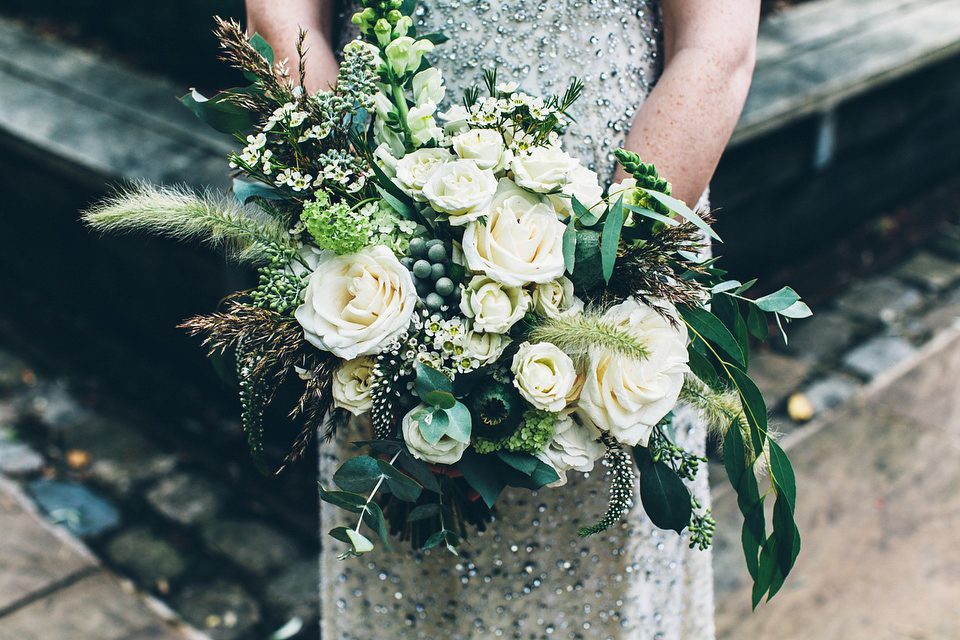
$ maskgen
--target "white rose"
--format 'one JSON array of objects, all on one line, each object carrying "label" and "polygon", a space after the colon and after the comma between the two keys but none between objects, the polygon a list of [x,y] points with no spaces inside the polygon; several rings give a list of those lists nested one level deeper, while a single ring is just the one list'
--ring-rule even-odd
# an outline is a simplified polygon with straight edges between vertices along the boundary
[{"label": "white rose", "polygon": [[547,486],[561,486],[566,483],[566,471],[572,469],[583,472],[592,470],[595,462],[605,454],[606,448],[599,440],[601,433],[586,414],[579,410],[563,411],[562,417],[555,423],[553,437],[544,450],[536,456],[551,465],[558,473],[561,479]]},{"label": "white rose", "polygon": [[335,406],[346,409],[354,415],[358,416],[372,409],[373,403],[371,388],[375,358],[364,356],[346,362],[336,371],[332,379],[332,387],[331,391]]},{"label": "white rose", "polygon": [[540,315],[549,318],[570,317],[581,313],[584,306],[583,301],[575,296],[573,283],[568,277],[564,276],[551,282],[537,284],[532,292],[532,300],[535,312]]},{"label": "white rose", "polygon": [[555,210],[536,196],[519,188],[506,178],[500,180],[484,221],[469,223],[461,241],[468,266],[474,271],[479,271],[507,285],[520,286],[530,283],[545,283],[556,279],[564,274],[565,266],[563,255],[563,234],[566,228],[557,218]]},{"label": "white rose", "polygon": [[425,144],[432,139],[439,139],[442,135],[442,130],[437,126],[433,115],[436,110],[436,106],[433,102],[429,100],[421,104],[410,108],[406,118],[407,126],[414,144],[419,145]]},{"label": "white rose", "polygon": [[442,436],[435,444],[430,444],[423,436],[421,432],[421,420],[429,419],[431,407],[421,403],[402,418],[402,436],[413,457],[429,462],[441,464],[452,464],[458,461],[467,447],[469,443],[462,443],[446,435]]},{"label": "white rose", "polygon": [[442,164],[454,160],[455,156],[446,149],[438,148],[428,148],[417,150],[402,157],[396,164],[396,181],[403,191],[418,201],[425,201],[427,197],[422,194],[423,188],[432,175]]},{"label": "white rose", "polygon": [[[597,425],[607,430],[619,442],[629,445],[646,444],[652,429],[676,404],[685,374],[688,370],[685,327],[678,319],[674,325],[650,307],[631,298],[612,308],[604,315],[604,319],[612,321],[642,341],[649,351],[649,356],[641,360],[626,357],[595,348],[590,351],[585,383],[578,404]],[[677,318],[676,310],[667,303],[660,303],[672,317]]]},{"label": "white rose", "polygon": [[487,364],[497,360],[510,343],[509,337],[501,333],[470,330],[464,336],[463,341],[464,355],[468,356],[482,364]]},{"label": "white rose", "polygon": [[328,351],[348,361],[358,356],[377,353],[408,327],[418,298],[411,274],[387,247],[375,246],[354,254],[338,256],[331,252],[325,253],[316,269],[310,276],[304,292],[304,303],[295,310],[295,317],[304,330],[306,340],[321,349]]},{"label": "white rose", "polygon": [[572,196],[576,196],[577,200],[592,212],[598,215],[602,214],[605,205],[603,201],[603,189],[600,184],[598,174],[588,168],[578,165],[568,174],[568,180],[560,192],[564,195],[554,194],[548,196],[562,217],[567,217],[573,213]]},{"label": "white rose", "polygon": [[430,67],[414,75],[412,82],[412,88],[415,102],[418,106],[428,101],[438,105],[443,100],[445,93],[445,89],[441,72],[437,68]]},{"label": "white rose", "polygon": [[492,171],[480,169],[472,160],[456,160],[442,165],[432,174],[422,189],[423,194],[435,210],[450,213],[450,225],[463,225],[483,215],[497,188],[497,183]]},{"label": "white rose", "polygon": [[502,170],[510,161],[512,153],[505,147],[502,136],[499,131],[492,129],[471,129],[454,137],[452,141],[453,149],[459,157],[472,160],[482,169],[490,169],[495,172]]},{"label": "white rose", "polygon": [[542,342],[537,344],[523,343],[512,359],[511,370],[514,374],[513,383],[523,397],[535,407],[544,411],[559,412],[566,406],[566,398],[573,388],[577,375],[572,359],[552,343]]},{"label": "white rose", "polygon": [[501,333],[508,331],[526,312],[530,305],[530,295],[521,288],[508,286],[485,276],[474,276],[463,291],[460,303],[460,309],[466,316],[473,319],[473,327],[475,331]]},{"label": "white rose", "polygon": [[444,130],[449,135],[454,135],[462,132],[468,130],[468,122],[470,115],[466,108],[461,105],[453,105],[448,111],[437,114],[440,119],[445,121]]},{"label": "white rose", "polygon": [[522,187],[541,193],[546,193],[558,191],[568,182],[568,176],[575,167],[579,166],[579,160],[571,156],[556,146],[535,146],[528,153],[516,155],[511,162],[515,182]]},{"label": "white rose", "polygon": [[420,66],[423,54],[433,50],[434,46],[429,40],[415,40],[408,36],[402,36],[392,41],[386,47],[385,52],[389,66],[397,76],[402,76],[409,72],[416,71]]}]

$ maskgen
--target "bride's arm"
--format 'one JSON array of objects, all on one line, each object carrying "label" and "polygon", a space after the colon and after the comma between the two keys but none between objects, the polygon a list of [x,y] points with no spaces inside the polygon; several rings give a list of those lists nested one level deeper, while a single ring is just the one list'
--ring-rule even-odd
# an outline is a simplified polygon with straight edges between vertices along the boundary
[{"label": "bride's arm", "polygon": [[330,0],[246,0],[248,34],[258,33],[268,41],[274,49],[277,61],[287,59],[291,75],[295,78],[298,59],[296,48],[299,30],[306,31],[305,46],[308,50],[306,72],[306,89],[312,92],[321,89],[326,90],[336,82],[338,66],[331,43],[335,1]]},{"label": "bride's arm", "polygon": [[[637,113],[625,143],[627,149],[637,152],[645,162],[654,162],[661,176],[673,183],[673,194],[692,206],[706,188],[741,112],[750,85],[755,59],[760,0],[663,0],[664,69],[661,77]],[[620,168],[617,179],[625,177]]]}]

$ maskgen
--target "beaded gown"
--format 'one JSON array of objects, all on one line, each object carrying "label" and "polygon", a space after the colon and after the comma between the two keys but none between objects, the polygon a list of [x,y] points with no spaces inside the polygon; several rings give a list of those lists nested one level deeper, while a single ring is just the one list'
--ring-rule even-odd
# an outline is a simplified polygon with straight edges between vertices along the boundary
[{"label": "beaded gown", "polygon": [[[337,526],[354,524],[342,510],[321,504],[322,553],[320,567],[321,632],[324,640],[391,638],[450,639],[510,638],[527,639],[708,640],[714,637],[711,558],[709,552],[688,549],[687,537],[655,528],[637,504],[620,525],[589,539],[577,538],[578,528],[598,521],[606,509],[608,487],[599,462],[589,477],[572,470],[564,487],[534,491],[506,489],[496,505],[497,519],[482,533],[473,533],[461,547],[459,558],[438,549],[414,554],[407,543],[395,542],[393,556],[379,548],[364,557],[338,561],[338,544],[324,534]],[[648,0],[422,0],[417,14],[419,33],[443,32],[451,38],[435,50],[430,62],[443,71],[449,99],[458,101],[464,87],[480,83],[482,69],[495,63],[501,81],[518,81],[522,90],[541,96],[562,93],[574,74],[585,82],[585,92],[570,113],[576,119],[564,137],[564,148],[600,174],[602,182],[610,183],[615,165],[611,151],[621,143],[637,108],[656,78],[659,65],[659,4]],[[336,443],[321,445],[320,477],[326,487],[339,463],[358,451],[346,443],[366,437],[340,431]],[[703,425],[685,410],[674,420],[679,445],[702,455],[705,437]],[[710,506],[705,472],[699,474],[695,489],[703,505]]]}]

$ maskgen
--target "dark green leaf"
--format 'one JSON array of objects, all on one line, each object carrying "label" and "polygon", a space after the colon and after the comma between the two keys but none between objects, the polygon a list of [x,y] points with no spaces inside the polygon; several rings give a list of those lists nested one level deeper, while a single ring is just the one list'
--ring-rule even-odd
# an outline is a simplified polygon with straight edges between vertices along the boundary
[{"label": "dark green leaf", "polygon": [[688,364],[693,374],[711,388],[715,390],[721,390],[724,386],[720,380],[714,367],[707,358],[695,349],[695,343],[691,342],[688,346]]},{"label": "dark green leaf", "polygon": [[426,489],[435,493],[440,493],[440,486],[435,475],[424,462],[415,458],[408,453],[404,452],[398,460],[402,468],[409,473]]},{"label": "dark green leaf", "polygon": [[771,294],[762,297],[755,300],[757,307],[763,311],[770,312],[778,312],[788,308],[800,299],[798,294],[789,287],[783,287],[783,288]]},{"label": "dark green leaf", "polygon": [[765,523],[762,503],[756,503],[753,508],[748,510],[744,515],[744,521],[741,533],[741,542],[747,566],[749,573],[754,581],[758,580],[759,570],[759,561],[758,557],[765,535]]},{"label": "dark green leaf", "polygon": [[720,238],[708,224],[681,201],[680,200],[659,192],[647,189],[643,189],[643,191],[669,208],[675,213],[693,224],[719,242],[723,242]]},{"label": "dark green leaf", "polygon": [[662,529],[675,531],[679,534],[689,524],[692,513],[692,506],[689,492],[677,473],[662,461],[655,461],[648,455],[641,458],[642,464],[638,464],[640,473],[639,483],[640,495],[644,509],[653,524]]},{"label": "dark green leaf", "polygon": [[455,440],[464,444],[469,444],[472,430],[472,418],[469,409],[462,403],[456,402],[451,408],[445,411],[448,418],[448,425],[446,431],[446,435]]},{"label": "dark green leaf", "polygon": [[354,513],[359,513],[366,502],[366,497],[358,494],[344,491],[326,491],[320,484],[319,487],[320,498],[325,502]]},{"label": "dark green leaf", "polygon": [[504,464],[493,454],[478,454],[468,449],[463,455],[458,463],[458,467],[463,474],[464,478],[481,496],[487,506],[491,507],[495,504],[498,497],[507,484],[498,470]]},{"label": "dark green leaf", "polygon": [[762,394],[753,381],[741,370],[735,367],[730,367],[729,370],[740,395],[745,415],[749,424],[753,448],[756,455],[760,457],[767,431],[767,410]]},{"label": "dark green leaf", "polygon": [[430,391],[423,398],[424,402],[440,409],[449,409],[453,407],[457,401],[453,394],[449,392],[436,390]]},{"label": "dark green leaf", "polygon": [[769,589],[778,565],[769,544],[760,549],[759,560],[759,565],[758,574],[755,580],[752,591],[752,605],[754,610]]},{"label": "dark green leaf", "polygon": [[539,460],[536,460],[536,467],[532,474],[527,474],[518,470],[509,465],[501,467],[500,472],[505,481],[508,486],[524,488],[531,490],[536,490],[546,485],[559,480],[559,476],[555,470],[549,465]]},{"label": "dark green leaf", "polygon": [[739,344],[736,339],[717,317],[705,309],[698,307],[682,306],[678,308],[684,320],[695,335],[705,340],[728,356],[741,367],[745,365],[745,359]]},{"label": "dark green leaf", "polygon": [[512,467],[529,476],[533,474],[536,470],[540,461],[535,457],[529,454],[504,451],[500,451],[496,453],[502,460]]},{"label": "dark green leaf", "polygon": [[753,304],[749,304],[747,324],[750,331],[758,340],[766,340],[769,334],[769,328],[765,314],[761,311]]},{"label": "dark green leaf", "polygon": [[194,89],[179,100],[202,121],[218,131],[232,135],[241,133],[250,129],[254,126],[254,120],[249,112],[226,99],[223,93],[208,99]]},{"label": "dark green leaf", "polygon": [[333,477],[334,482],[343,490],[351,492],[369,494],[380,480],[382,475],[377,461],[368,456],[357,456],[344,462],[335,473]]},{"label": "dark green leaf", "polygon": [[449,36],[441,33],[432,33],[421,36],[419,39],[423,39],[429,41],[435,45],[439,45],[444,43],[449,40]]},{"label": "dark green leaf", "polygon": [[432,392],[439,391],[453,394],[452,380],[441,372],[425,364],[418,362],[416,366],[416,390],[419,397],[426,401],[426,395]]},{"label": "dark green leaf", "polygon": [[413,479],[397,470],[385,460],[377,460],[377,464],[381,472],[385,478],[385,482],[395,497],[401,500],[409,502],[414,502],[420,497],[421,491],[420,485]]},{"label": "dark green leaf", "polygon": [[257,33],[255,33],[249,40],[250,45],[272,66],[274,65],[274,53],[272,48],[266,40]]},{"label": "dark green leaf", "polygon": [[622,196],[620,196],[616,202],[610,209],[603,227],[600,246],[601,261],[604,281],[608,283],[611,277],[619,248],[620,234],[624,218]]},{"label": "dark green leaf", "polygon": [[738,287],[734,294],[741,295],[751,288],[757,281],[756,277]]},{"label": "dark green leaf", "polygon": [[600,252],[600,234],[592,230],[578,230],[575,249],[575,270],[571,275],[572,280],[579,290],[587,291],[604,286],[602,262]]},{"label": "dark green leaf", "polygon": [[338,540],[344,542],[348,544],[352,544],[351,540],[347,533],[350,528],[345,526],[341,526],[333,529],[329,532],[329,535]]},{"label": "dark green leaf", "polygon": [[646,208],[630,205],[626,205],[624,208],[632,212],[642,216],[662,223],[668,226],[676,226],[680,223],[675,219],[670,217]]},{"label": "dark green leaf", "polygon": [[[378,184],[377,189],[380,195],[397,214],[408,220],[416,220],[416,213],[412,206],[408,204],[403,200],[393,195],[389,191]],[[370,167],[376,167],[375,163]]]},{"label": "dark green leaf", "polygon": [[439,504],[435,503],[417,505],[410,511],[407,517],[407,522],[412,522],[429,518],[438,515],[441,510]]},{"label": "dark green leaf", "polygon": [[795,513],[796,501],[796,481],[794,472],[791,464],[787,456],[780,446],[772,440],[769,442],[770,460],[770,471],[774,482],[777,488],[782,491],[788,502],[791,513]]},{"label": "dark green leaf", "polygon": [[375,503],[371,502],[366,504],[365,510],[362,517],[364,523],[379,536],[387,551],[390,551],[389,536],[387,530],[383,513],[380,507]]},{"label": "dark green leaf", "polygon": [[784,577],[789,573],[799,552],[799,534],[794,519],[792,509],[786,497],[778,488],[773,513],[773,532],[779,541],[777,547],[778,555],[777,560]]},{"label": "dark green leaf", "polygon": [[445,540],[446,529],[436,532],[430,536],[421,548],[421,550],[427,550],[435,547]]},{"label": "dark green leaf", "polygon": [[589,210],[574,196],[571,197],[572,208],[574,213],[574,219],[584,227],[590,227],[594,225],[599,221],[600,217]]},{"label": "dark green leaf", "polygon": [[728,479],[734,489],[738,491],[744,475],[747,469],[745,443],[738,425],[738,421],[734,420],[724,437],[722,445],[723,451],[723,460]]},{"label": "dark green leaf", "polygon": [[288,199],[284,193],[272,186],[261,182],[244,180],[237,178],[233,179],[232,191],[234,195],[240,203],[245,204],[252,198],[257,197],[272,200],[279,200]]},{"label": "dark green leaf", "polygon": [[563,252],[565,268],[568,273],[573,273],[575,266],[575,256],[577,235],[575,225],[575,218],[571,217],[564,232],[562,248]]}]

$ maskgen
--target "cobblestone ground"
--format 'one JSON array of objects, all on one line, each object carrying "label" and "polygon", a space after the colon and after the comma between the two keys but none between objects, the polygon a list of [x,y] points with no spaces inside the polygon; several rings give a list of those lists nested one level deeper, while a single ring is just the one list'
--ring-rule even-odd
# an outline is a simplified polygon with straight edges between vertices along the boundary
[{"label": "cobblestone ground", "polygon": [[[202,463],[200,452],[159,436],[165,427],[130,408],[99,401],[78,381],[48,377],[16,355],[13,345],[0,345],[0,472],[20,483],[48,517],[83,539],[108,566],[169,605],[191,624],[216,640],[308,639],[317,637],[317,544],[315,537],[306,531],[315,513],[298,514],[306,526],[294,527],[281,502],[252,489],[230,465]],[[814,317],[790,327],[790,341],[757,353],[750,368],[764,393],[774,421],[785,432],[802,432],[806,421],[845,403],[866,385],[910,356],[937,331],[960,318],[960,227],[949,226],[937,232],[923,248],[893,268],[868,277],[817,309]],[[718,540],[716,557],[718,602],[733,596],[742,585],[742,560],[737,546]]]}]

